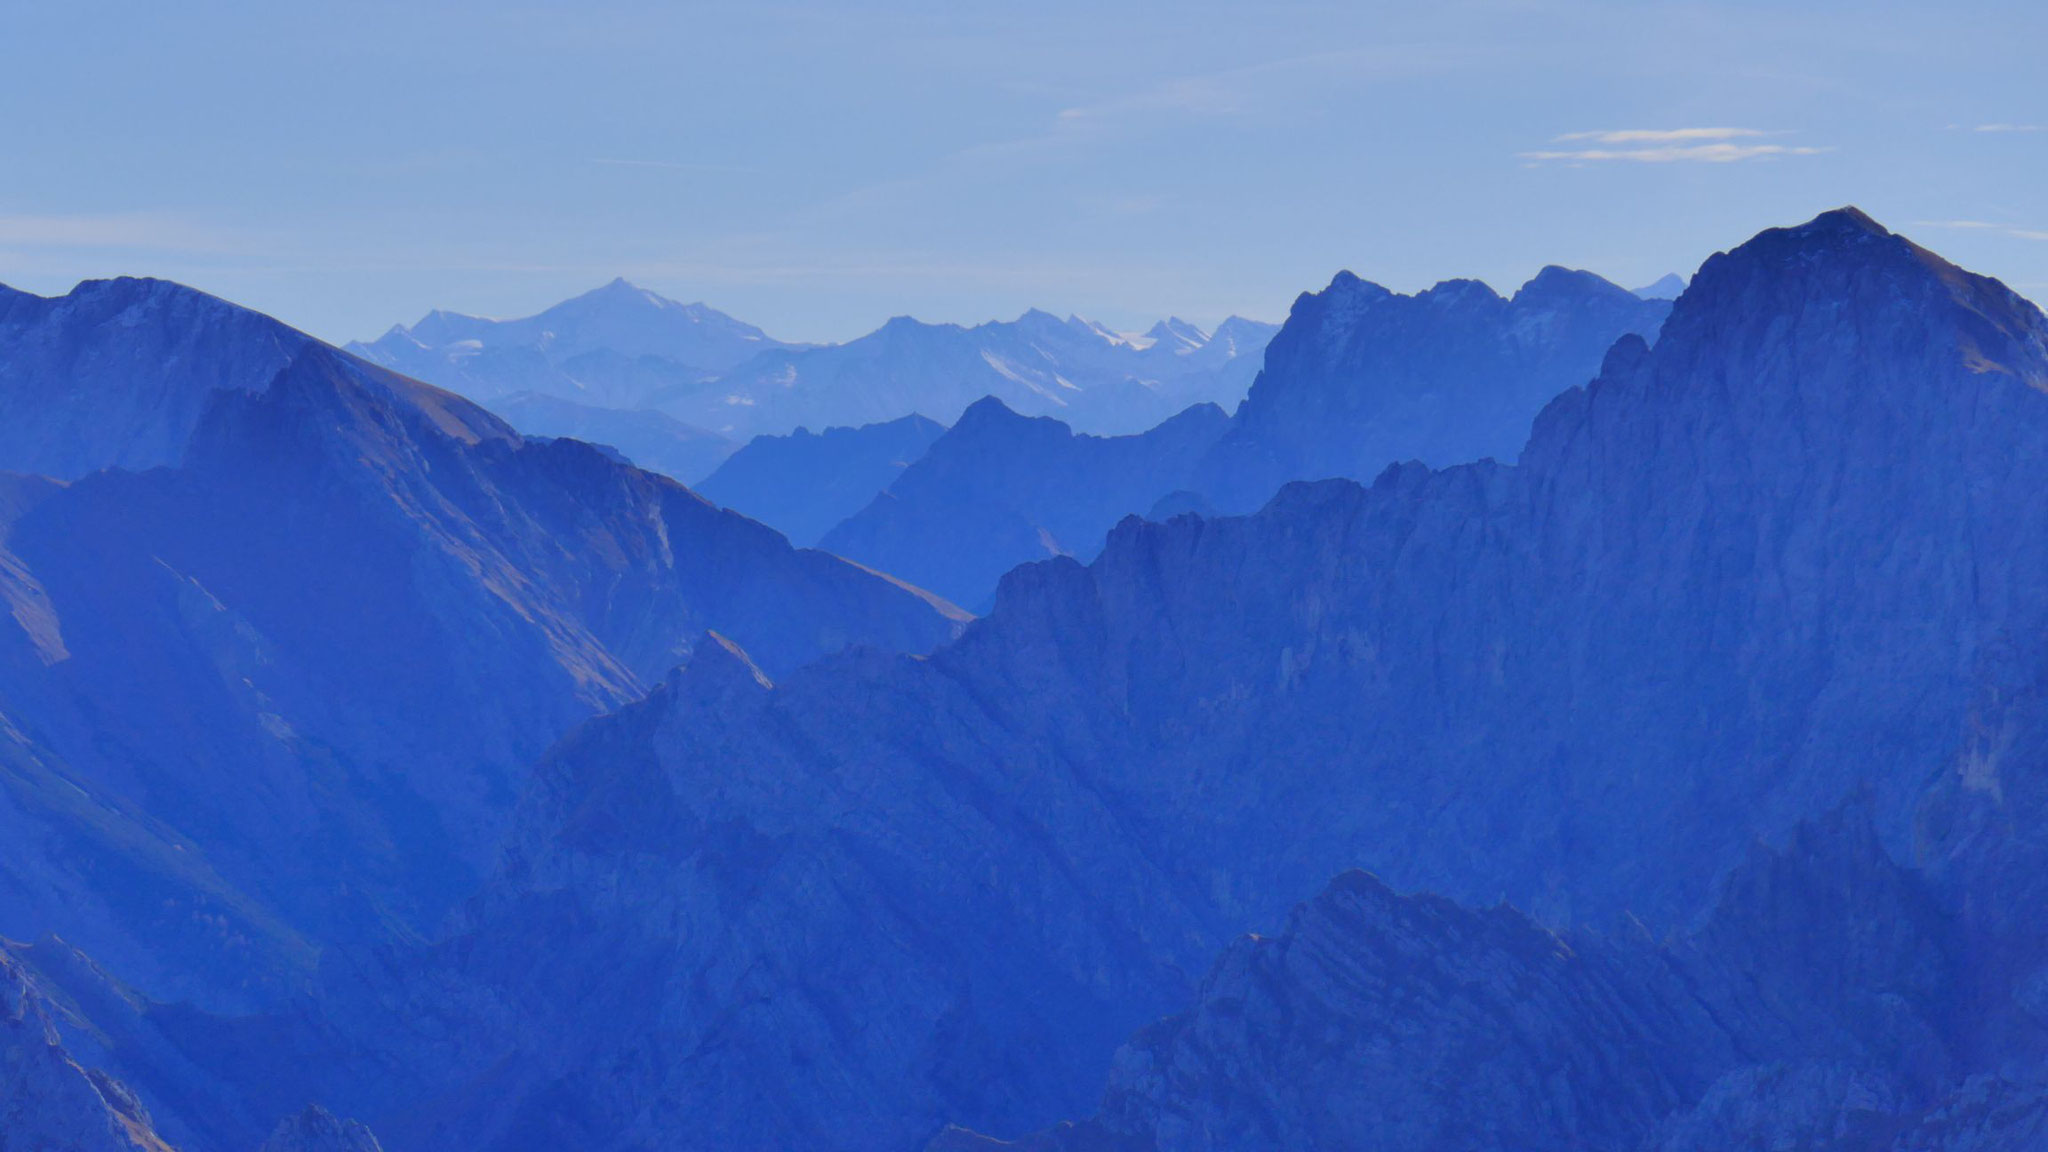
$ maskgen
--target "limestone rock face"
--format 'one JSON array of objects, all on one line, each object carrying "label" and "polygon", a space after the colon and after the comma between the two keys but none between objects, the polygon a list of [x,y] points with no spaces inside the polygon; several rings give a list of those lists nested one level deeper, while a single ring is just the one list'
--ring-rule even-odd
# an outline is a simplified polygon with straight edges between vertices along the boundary
[{"label": "limestone rock face", "polygon": [[371,1130],[356,1122],[338,1119],[321,1107],[314,1105],[283,1121],[260,1148],[258,1152],[384,1152]]},{"label": "limestone rock face", "polygon": [[56,1021],[57,1011],[25,968],[5,949],[0,947],[0,1148],[50,1152],[172,1152],[154,1130],[147,1111],[123,1085],[101,1072],[81,1066],[67,1050]]},{"label": "limestone rock face", "polygon": [[[1704,265],[1652,346],[1624,337],[1594,382],[1550,403],[1516,466],[1390,467],[1373,483],[1292,484],[1252,517],[1123,523],[1090,566],[1060,557],[1008,573],[989,615],[927,658],[850,655],[704,693],[682,680],[557,748],[523,806],[505,867],[434,956],[404,956],[339,1000],[352,1020],[441,1016],[405,1137],[520,1147],[520,1131],[585,1145],[906,1147],[949,1123],[1002,1136],[1089,1114],[1116,1039],[1191,1003],[1216,951],[1354,866],[1470,906],[1506,900],[1556,931],[1634,913],[1659,937],[1689,925],[1761,837],[1774,844],[1853,797],[1867,808],[1871,843],[1925,871],[1925,897],[2002,976],[1946,1004],[1924,1002],[1956,955],[1915,905],[1776,966],[1725,943],[1659,962],[1783,988],[1726,1031],[1784,1053],[1786,1099],[1850,1100],[1866,1065],[1909,1102],[2006,1058],[2024,1064],[2043,1051],[2026,1006],[2046,1003],[2037,931],[1981,894],[2039,892],[2025,797],[2040,793],[2022,700],[2038,697],[2048,632],[2048,520],[2015,514],[2048,487],[2048,325],[2030,304],[1846,210],[1764,235]],[[1498,946],[1558,1012],[1598,995],[1647,1004],[1601,961],[1550,965],[1527,924]],[[1706,1099],[1733,1064],[1619,1082],[1621,1126]],[[1726,889],[1765,937],[1789,931],[1813,890],[1766,876]],[[1441,1002],[1446,1020],[1509,1009],[1477,992]],[[1839,969],[1859,993],[1793,980]],[[1553,1092],[1539,1117],[1580,1113]],[[1533,1072],[1500,1099],[1534,1099]]]}]

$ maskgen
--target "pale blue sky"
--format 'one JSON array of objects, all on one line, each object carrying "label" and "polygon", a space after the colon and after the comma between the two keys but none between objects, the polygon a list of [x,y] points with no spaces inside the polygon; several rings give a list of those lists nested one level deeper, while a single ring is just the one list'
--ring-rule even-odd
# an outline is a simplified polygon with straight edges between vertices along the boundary
[{"label": "pale blue sky", "polygon": [[0,51],[0,282],[49,293],[90,275],[149,274],[180,279],[263,309],[330,339],[368,337],[432,307],[520,315],[621,274],[672,296],[704,300],[791,339],[846,339],[897,313],[968,323],[1040,306],[1131,326],[1169,312],[1206,322],[1234,312],[1278,320],[1295,294],[1344,267],[1402,290],[1469,274],[1508,289],[1551,261],[1643,283],[1771,226],[1850,202],[1971,267],[2048,300],[2048,5],[2018,0],[1932,4],[1451,0],[1435,3],[649,3],[104,3],[10,4]]}]

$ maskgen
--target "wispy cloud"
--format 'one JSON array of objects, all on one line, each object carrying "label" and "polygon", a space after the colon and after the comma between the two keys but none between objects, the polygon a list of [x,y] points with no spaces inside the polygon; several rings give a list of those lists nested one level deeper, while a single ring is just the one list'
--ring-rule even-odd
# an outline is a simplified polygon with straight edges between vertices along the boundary
[{"label": "wispy cloud", "polygon": [[1672,144],[1696,141],[1713,141],[1781,135],[1785,133],[1746,128],[1695,127],[1672,129],[1632,129],[1574,132],[1554,137],[1552,143],[1587,141],[1602,144]]},{"label": "wispy cloud", "polygon": [[2048,230],[2020,227],[1994,222],[1964,219],[1947,220],[1926,220],[1912,222],[1914,227],[1985,231],[2016,238],[2031,240],[2048,241]]},{"label": "wispy cloud", "polygon": [[1971,131],[1982,133],[2031,133],[2048,131],[2048,126],[2029,124],[1997,123],[1976,125]]},{"label": "wispy cloud", "polygon": [[[1728,139],[1712,139],[1702,143],[1660,143],[1649,146],[1534,150],[1518,153],[1518,158],[1531,163],[1563,162],[1572,164],[1620,161],[1642,163],[1732,163],[1744,161],[1819,154],[1831,150],[1825,147],[1785,144],[1737,143]],[[1599,138],[1588,134],[1571,134],[1553,142]],[[1603,135],[1629,136],[1630,142],[1651,140],[1655,137],[1617,133]],[[1699,140],[1703,137],[1665,134],[1664,139]],[[1672,130],[1726,133],[1732,130],[1715,129],[1711,130]]]}]

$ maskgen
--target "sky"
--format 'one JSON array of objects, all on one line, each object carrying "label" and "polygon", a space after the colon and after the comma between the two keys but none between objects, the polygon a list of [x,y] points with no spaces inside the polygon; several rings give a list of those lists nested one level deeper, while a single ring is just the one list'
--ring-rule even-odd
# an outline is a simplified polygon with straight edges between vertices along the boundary
[{"label": "sky", "polygon": [[1761,231],[1849,203],[1968,267],[2048,301],[2048,7],[2033,0],[1952,3],[1525,0],[1294,2],[689,2],[127,3],[10,3],[0,36],[0,282],[50,295],[84,278],[150,274],[194,284],[335,341],[370,337],[432,309],[521,316],[621,275],[673,298],[706,301],[789,340],[847,340],[898,314],[969,324],[1038,307],[1138,329],[1169,313],[1207,324],[1233,313],[1274,320],[1342,268],[1405,292],[1464,275],[1510,290],[1548,262],[1589,269],[1635,287]]}]

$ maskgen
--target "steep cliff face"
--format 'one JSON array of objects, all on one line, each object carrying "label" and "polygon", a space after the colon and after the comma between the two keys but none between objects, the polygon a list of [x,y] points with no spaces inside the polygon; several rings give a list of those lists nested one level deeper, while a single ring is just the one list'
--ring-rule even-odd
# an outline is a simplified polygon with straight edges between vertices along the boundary
[{"label": "steep cliff face", "polygon": [[1019,564],[1060,554],[1091,560],[1116,521],[1147,508],[1191,481],[1197,462],[1229,425],[1229,417],[1213,405],[1196,406],[1139,435],[1116,437],[1077,435],[1056,419],[1019,416],[993,397],[977,402],[882,494],[822,537],[820,548],[928,588],[966,606],[983,607],[1003,573]]},{"label": "steep cliff face", "polygon": [[1610,344],[1628,332],[1654,338],[1670,304],[1638,297],[1590,273],[1552,266],[1505,300],[1478,281],[1452,280],[1412,296],[1396,294],[1348,273],[1340,273],[1326,290],[1298,299],[1232,427],[1207,460],[1199,487],[1225,512],[1250,512],[1288,481],[1344,477],[1367,480],[1392,463],[1413,460],[1440,467],[1488,458],[1512,463],[1528,437],[1530,421],[1553,397],[1592,378]]},{"label": "steep cliff face", "polygon": [[[2039,672],[2048,606],[2031,576],[2048,563],[2048,522],[2012,515],[2048,484],[2048,327],[2030,305],[1844,210],[1758,239],[1706,263],[1652,348],[1624,338],[1593,382],[1547,408],[1519,465],[1390,468],[1368,489],[1347,481],[1292,485],[1254,517],[1121,525],[1092,566],[1060,558],[1009,573],[990,615],[930,658],[843,657],[777,681],[710,675],[588,729],[551,759],[520,821],[513,857],[430,977],[415,977],[380,1010],[467,998],[449,1017],[493,1022],[432,1046],[439,1101],[409,1114],[518,1147],[516,1117],[553,1116],[587,1146],[622,1147],[680,1131],[684,1147],[804,1142],[899,1147],[950,1121],[1001,1134],[1084,1113],[1107,1048],[1094,1045],[1183,1005],[1216,948],[1352,866],[1472,903],[1507,898],[1553,926],[1634,911],[1659,931],[1687,921],[1760,832],[1773,840],[1852,794],[1866,794],[1877,838],[1902,855],[1916,838],[1914,815],[1978,728],[1984,685]],[[1950,817],[1961,841],[1991,818],[1974,808]],[[480,1085],[525,1104],[481,1113]],[[1969,883],[2026,883],[1981,862]],[[633,1023],[593,1035],[589,1017]]]}]

